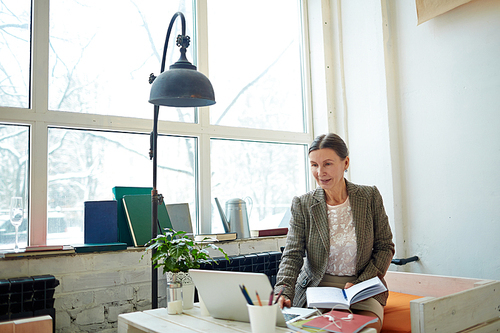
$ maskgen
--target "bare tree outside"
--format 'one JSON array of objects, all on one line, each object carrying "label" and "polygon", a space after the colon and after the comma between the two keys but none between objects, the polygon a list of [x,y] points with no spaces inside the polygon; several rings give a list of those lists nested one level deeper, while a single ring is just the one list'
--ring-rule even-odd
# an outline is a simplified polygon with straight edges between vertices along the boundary
[{"label": "bare tree outside", "polygon": [[[158,2],[106,0],[92,0],[86,1],[64,0],[50,4],[49,68],[49,110],[89,114],[99,114],[152,119],[153,106],[147,102],[150,88],[147,79],[151,71],[158,75],[168,21],[164,14],[182,11],[187,17],[188,34],[193,38],[191,2],[179,1]],[[83,241],[83,205],[84,201],[112,199],[112,186],[151,186],[151,163],[148,156],[149,133],[128,133],[62,128],[56,122],[48,131],[48,243],[59,243],[63,240]],[[213,125],[219,125],[302,132],[304,127],[300,78],[301,71],[299,33],[299,29],[290,36],[285,36],[267,59],[252,62],[236,51],[232,57],[246,65],[245,81],[223,82],[228,72],[236,73],[242,69],[222,67],[215,59],[221,59],[216,51],[210,50],[210,76],[216,92],[217,107],[211,117]],[[270,217],[283,215],[293,196],[306,190],[304,145],[280,144],[213,139],[211,144],[212,194],[223,202],[234,197],[251,197],[254,204],[250,219],[255,228],[265,228]],[[1,106],[28,107],[29,75],[28,68],[10,72],[10,64],[19,52],[29,59],[29,33],[30,6],[14,13],[9,7],[14,1],[0,0],[0,44],[0,72]],[[194,220],[197,204],[197,140],[190,137],[159,136],[159,188],[168,202],[189,202]],[[1,183],[0,195],[5,195],[15,187],[27,191],[28,174],[25,161],[3,147],[16,139],[15,132],[29,129],[4,126],[0,128],[0,150],[10,163],[2,163],[2,175],[9,175],[9,180]],[[196,110],[192,108],[165,110],[160,109],[160,120],[193,123],[197,121]],[[169,46],[167,65],[176,61],[179,55],[172,39]],[[264,29],[272,30],[270,20],[263,20]],[[218,214],[213,216],[213,227],[218,230]],[[208,1],[209,15],[216,15],[209,9],[218,2]],[[236,27],[231,33],[243,33],[244,26]],[[211,19],[213,31],[217,31],[218,20]],[[13,46],[19,42],[25,47],[17,50]],[[19,141],[18,145],[29,147],[29,142]],[[294,19],[299,27],[298,8]],[[191,61],[195,45],[189,48]],[[217,45],[216,36],[209,40]],[[119,7],[121,15],[114,15]],[[67,15],[76,12],[80,15]]]}]

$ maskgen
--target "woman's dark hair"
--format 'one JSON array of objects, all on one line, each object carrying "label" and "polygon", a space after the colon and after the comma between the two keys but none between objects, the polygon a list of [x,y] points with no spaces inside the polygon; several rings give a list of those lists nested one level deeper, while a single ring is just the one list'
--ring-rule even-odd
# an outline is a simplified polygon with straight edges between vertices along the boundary
[{"label": "woman's dark hair", "polygon": [[333,149],[339,157],[343,160],[349,155],[348,149],[344,141],[338,135],[333,133],[325,134],[316,137],[311,144],[309,150],[309,155],[313,151],[325,148]]}]

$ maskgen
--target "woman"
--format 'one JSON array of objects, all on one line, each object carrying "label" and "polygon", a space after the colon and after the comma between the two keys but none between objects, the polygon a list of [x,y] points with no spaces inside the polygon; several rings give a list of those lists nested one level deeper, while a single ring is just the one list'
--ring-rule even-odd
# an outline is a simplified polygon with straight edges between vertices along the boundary
[{"label": "woman", "polygon": [[[357,283],[378,276],[382,281],[394,254],[394,245],[392,241],[392,235],[381,196],[376,187],[356,185],[343,178],[349,166],[348,150],[344,142],[338,135],[331,133],[316,138],[309,148],[309,155],[311,170],[320,188],[293,199],[291,210],[292,214],[288,235],[279,270],[275,290],[276,294],[283,289],[279,302],[281,308],[293,306],[302,307],[306,305],[306,287],[325,286],[333,286],[341,288],[348,288]],[[380,332],[383,320],[383,307],[386,303],[388,291],[351,306],[351,310],[355,313],[378,317],[379,321],[372,326]]]}]

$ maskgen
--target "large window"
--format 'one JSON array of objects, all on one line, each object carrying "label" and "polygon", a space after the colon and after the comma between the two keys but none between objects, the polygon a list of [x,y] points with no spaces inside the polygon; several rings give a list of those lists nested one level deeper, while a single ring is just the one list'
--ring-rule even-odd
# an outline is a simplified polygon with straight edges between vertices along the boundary
[{"label": "large window", "polygon": [[10,219],[11,201],[14,197],[21,197],[23,212],[23,218],[22,222],[18,227],[18,242],[20,247],[27,245],[28,217],[28,196],[29,143],[29,126],[24,126],[0,124],[0,173],[1,177],[0,184],[0,249],[6,249],[13,248],[15,243],[15,228]]},{"label": "large window", "polygon": [[[84,201],[113,200],[112,188],[118,186],[151,187],[152,170],[148,155],[149,135],[81,130],[71,130],[56,128],[50,128],[49,133],[48,206],[48,243],[60,244],[62,240],[72,244],[83,243]],[[196,188],[195,184],[196,168],[195,160],[196,142],[191,138],[160,136],[158,140],[159,149],[164,154],[159,154],[158,167],[158,187],[163,189],[166,202],[186,202],[195,207]]]},{"label": "large window", "polygon": [[[74,0],[49,1],[0,0],[0,90],[0,143],[2,179],[0,186],[0,247],[13,247],[11,223],[7,217],[10,196],[22,196],[25,204],[25,220],[19,230],[22,244],[83,243],[84,202],[113,199],[113,186],[152,187],[152,164],[149,155],[153,108],[148,102],[150,87],[148,80],[150,72],[158,76],[167,27],[174,12],[181,11],[185,14],[187,32],[191,39],[188,57],[213,83],[217,103],[209,108],[160,108],[158,152],[158,190],[165,198],[166,203],[188,203],[197,232],[219,232],[223,229],[213,198],[218,197],[222,204],[233,198],[248,199],[251,229],[273,228],[281,222],[294,196],[307,190],[306,146],[312,139],[309,108],[306,103],[305,70],[301,1],[280,0],[255,2],[219,0],[124,1]],[[177,19],[168,47],[166,67],[178,59],[179,53],[174,41],[182,26]]]},{"label": "large window", "polygon": [[300,7],[298,1],[290,0],[263,0],[251,1],[213,0],[208,2],[208,10],[209,70],[212,82],[218,88],[216,93],[217,103],[211,109],[210,114],[212,124],[221,125],[301,132],[305,130],[301,74],[301,40]]},{"label": "large window", "polygon": [[[181,11],[192,22],[192,4],[188,1],[153,1],[89,0],[85,1],[64,0],[53,3],[50,7],[50,47],[49,110],[146,118],[151,118],[151,106],[148,102],[150,86],[147,81],[151,72],[159,73],[165,35],[169,20],[165,19],[166,14]],[[194,108],[161,113],[163,120],[194,121]],[[178,52],[169,52],[168,64],[178,59]],[[172,33],[174,37],[181,32],[179,20]],[[193,47],[189,47],[188,56],[192,59]],[[172,37],[169,47],[173,50],[174,46]],[[187,33],[192,36],[190,24]],[[69,15],[69,13],[78,13],[78,15]]]},{"label": "large window", "polygon": [[19,107],[28,108],[29,80],[30,56],[30,0],[2,0],[0,3],[0,106]]},{"label": "large window", "polygon": [[264,142],[252,142],[212,139],[211,146],[212,193],[213,213],[212,218],[213,224],[212,229],[218,232],[223,232],[221,218],[217,209],[214,198],[218,198],[222,206],[229,199],[237,198],[245,200],[249,217],[250,230],[256,230],[274,228],[278,227],[289,209],[291,204],[290,194],[297,195],[306,191],[306,185],[304,157],[306,148],[304,145],[276,144]]}]

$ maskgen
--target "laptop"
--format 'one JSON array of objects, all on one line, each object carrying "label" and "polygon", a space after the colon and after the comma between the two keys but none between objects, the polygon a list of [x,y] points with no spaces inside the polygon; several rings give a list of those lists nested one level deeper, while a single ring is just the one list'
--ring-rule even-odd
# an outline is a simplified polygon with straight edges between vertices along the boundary
[{"label": "laptop", "polygon": [[[215,318],[222,319],[249,322],[247,303],[238,285],[245,285],[251,298],[257,303],[256,293],[257,291],[263,304],[268,304],[272,288],[268,278],[264,273],[258,273],[190,269],[189,273],[210,315]],[[278,312],[276,326],[287,327],[287,323],[295,321],[309,316],[318,310],[312,309],[292,307]]]}]

